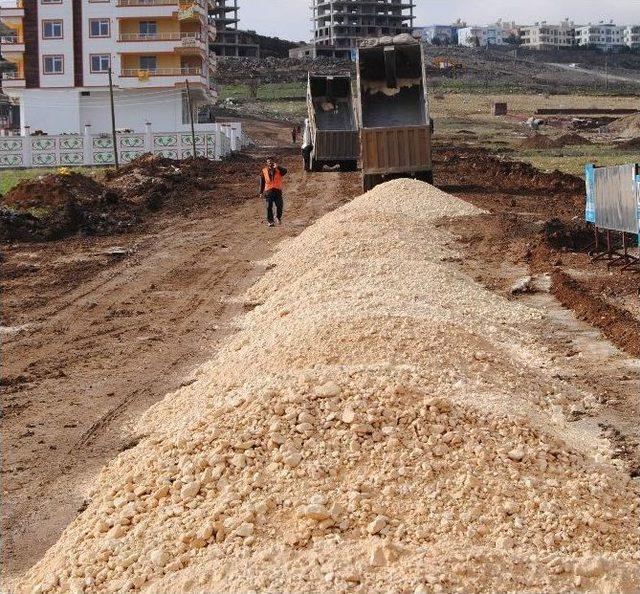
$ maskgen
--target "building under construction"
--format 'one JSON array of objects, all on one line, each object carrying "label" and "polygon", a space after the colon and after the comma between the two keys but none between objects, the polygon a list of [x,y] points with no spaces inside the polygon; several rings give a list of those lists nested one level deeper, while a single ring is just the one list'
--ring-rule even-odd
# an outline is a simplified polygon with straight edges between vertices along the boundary
[{"label": "building under construction", "polygon": [[312,4],[313,38],[311,50],[313,57],[324,56],[350,59],[359,39],[373,37],[411,33],[413,26],[415,2],[411,0],[313,0]]},{"label": "building under construction", "polygon": [[250,34],[237,28],[239,20],[238,15],[238,0],[218,0],[214,3],[214,7],[209,9],[209,18],[211,23],[215,25],[217,32],[216,41],[209,47],[217,56],[240,57],[259,57],[259,47],[253,40]]}]

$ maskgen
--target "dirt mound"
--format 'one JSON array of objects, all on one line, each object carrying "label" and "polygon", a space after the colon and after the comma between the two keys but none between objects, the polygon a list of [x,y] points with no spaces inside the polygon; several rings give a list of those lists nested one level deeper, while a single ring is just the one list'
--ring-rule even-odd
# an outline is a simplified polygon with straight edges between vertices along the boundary
[{"label": "dirt mound", "polygon": [[574,432],[566,421],[571,405],[586,402],[584,388],[551,378],[557,368],[545,346],[536,342],[540,316],[534,310],[491,293],[453,265],[452,235],[437,228],[436,220],[478,215],[481,211],[428,185],[410,180],[396,180],[352,201],[286,243],[271,263],[271,271],[246,293],[254,306],[213,361],[200,369],[197,381],[147,411],[139,429],[147,437],[109,464],[99,477],[86,508],[26,578],[18,592],[249,592],[359,591],[364,592],[564,592],[573,590],[631,592],[638,588],[637,553],[640,546],[638,486],[611,462],[611,449],[593,434]]},{"label": "dirt mound", "polygon": [[[548,173],[542,172],[531,165],[526,163],[501,159],[489,154],[485,150],[467,147],[463,150],[456,148],[443,147],[437,149],[437,159],[443,161],[447,167],[456,166],[465,169],[465,177],[469,171],[473,171],[473,179],[475,184],[511,192],[517,191],[525,194],[532,191],[547,190],[555,193],[576,195],[584,193],[584,181],[578,177],[558,171]],[[454,191],[455,186],[448,186],[450,191]]]},{"label": "dirt mound", "polygon": [[113,201],[117,200],[117,196],[111,194],[108,188],[93,178],[76,172],[71,172],[67,174],[50,174],[34,179],[24,180],[3,196],[2,201],[5,205],[22,209],[56,207],[64,206],[71,200],[82,203],[91,203],[106,197]]},{"label": "dirt mound", "polygon": [[118,170],[108,170],[104,175],[104,183],[79,173],[53,174],[33,180],[23,181],[0,200],[0,240],[47,240],[58,239],[79,232],[89,234],[109,234],[127,231],[145,219],[149,211],[156,211],[168,205],[184,209],[200,201],[216,200],[220,201],[237,200],[238,196],[218,195],[215,190],[221,179],[236,175],[257,175],[259,167],[255,159],[235,154],[221,163],[200,157],[180,161],[146,154],[123,166]]},{"label": "dirt mound", "polygon": [[542,134],[535,134],[528,137],[518,144],[521,148],[528,149],[539,149],[560,148],[563,146],[554,139],[550,137],[546,136]]},{"label": "dirt mound", "polygon": [[638,114],[633,114],[619,119],[609,124],[600,130],[604,132],[611,133],[623,138],[634,138],[640,136],[640,113]]},{"label": "dirt mound", "polygon": [[100,234],[124,231],[137,223],[137,218],[126,201],[122,201],[120,193],[90,177],[76,172],[50,174],[36,179],[24,180],[2,197],[0,204],[0,238],[4,240],[25,240],[29,239],[44,240],[58,239],[79,232],[90,234]]},{"label": "dirt mound", "polygon": [[593,231],[586,222],[579,220],[567,222],[557,218],[553,218],[545,222],[543,232],[546,242],[552,247],[557,250],[568,249],[574,251],[581,251],[587,249],[594,240]]},{"label": "dirt mound", "polygon": [[590,140],[576,133],[569,133],[561,136],[556,139],[556,141],[561,147],[579,145],[585,145],[592,144]]},{"label": "dirt mound", "polygon": [[631,150],[640,149],[640,136],[637,137],[618,143],[615,146],[620,149],[627,150]]}]

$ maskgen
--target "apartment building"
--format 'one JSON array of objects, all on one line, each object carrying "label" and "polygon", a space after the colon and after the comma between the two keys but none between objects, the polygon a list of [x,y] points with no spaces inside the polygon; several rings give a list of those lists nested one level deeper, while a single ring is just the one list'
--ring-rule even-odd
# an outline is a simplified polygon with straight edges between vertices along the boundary
[{"label": "apartment building", "polygon": [[359,40],[368,37],[393,36],[403,33],[411,33],[413,28],[415,2],[410,0],[313,0],[312,4],[313,42],[312,57],[325,56],[347,59],[352,58]]},{"label": "apartment building", "polygon": [[189,113],[186,92],[187,80],[192,91],[192,101],[195,108],[213,103],[216,95],[209,80],[215,62],[210,58],[209,44],[215,36],[215,27],[207,22],[211,0],[189,0],[188,4],[173,0],[13,0],[13,5],[4,0],[0,14],[0,19],[13,32],[2,40],[2,56],[15,65],[14,71],[3,74],[2,90],[19,103],[22,132],[81,133],[88,125],[95,134],[111,128],[108,71],[112,71],[116,110],[116,126],[142,132],[149,121],[153,130],[172,131],[189,130]]},{"label": "apartment building", "polygon": [[239,20],[238,15],[239,8],[238,4],[238,0],[218,0],[213,7],[209,9],[209,19],[215,27],[217,31],[217,37],[214,43],[211,44],[211,49],[217,56],[238,57],[259,57],[260,53],[259,45],[251,41],[250,35],[246,32],[238,29]]},{"label": "apartment building", "polygon": [[619,26],[612,23],[600,23],[596,25],[590,24],[576,27],[575,32],[576,44],[580,46],[589,46],[604,50],[610,50],[624,45],[624,33],[625,27]]},{"label": "apartment building", "polygon": [[430,25],[422,27],[417,27],[413,29],[413,35],[426,43],[434,45],[458,45],[458,31],[467,26],[462,24],[455,24],[453,25]]},{"label": "apartment building", "polygon": [[506,44],[506,40],[511,34],[510,29],[500,23],[494,25],[465,27],[458,30],[458,44],[463,46],[472,47],[484,47],[502,45]]},{"label": "apartment building", "polygon": [[551,49],[568,48],[572,47],[576,45],[575,30],[575,24],[567,20],[557,24],[549,24],[545,21],[541,22],[536,22],[534,25],[521,27],[519,33],[521,38],[523,47],[539,50]]},{"label": "apartment building", "polygon": [[633,49],[640,49],[640,26],[633,25],[631,26],[625,26],[623,29],[623,44]]}]

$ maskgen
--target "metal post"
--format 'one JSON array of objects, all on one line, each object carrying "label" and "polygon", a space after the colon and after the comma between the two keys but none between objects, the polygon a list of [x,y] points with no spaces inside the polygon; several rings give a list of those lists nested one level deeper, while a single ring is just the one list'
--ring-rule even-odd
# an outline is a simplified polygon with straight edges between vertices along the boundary
[{"label": "metal post", "polygon": [[194,159],[197,156],[196,151],[195,126],[194,125],[193,110],[190,89],[189,83],[188,79],[185,79],[187,92],[188,105],[190,120],[191,132],[193,152]]},{"label": "metal post", "polygon": [[114,155],[114,160],[116,169],[119,169],[119,163],[117,145],[116,123],[115,118],[114,97],[113,92],[112,70],[109,66],[108,73],[109,82],[110,98],[111,113],[112,129],[112,136]]}]

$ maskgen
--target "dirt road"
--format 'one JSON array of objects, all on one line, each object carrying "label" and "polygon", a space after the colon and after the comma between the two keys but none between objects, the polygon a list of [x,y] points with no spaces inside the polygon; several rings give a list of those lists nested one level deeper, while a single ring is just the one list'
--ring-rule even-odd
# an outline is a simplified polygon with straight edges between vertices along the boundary
[{"label": "dirt road", "polygon": [[[137,437],[128,430],[134,420],[153,403],[185,383],[199,363],[206,361],[232,328],[232,319],[241,307],[233,299],[263,272],[259,264],[283,238],[294,235],[359,190],[358,174],[304,174],[294,148],[276,149],[280,161],[289,169],[285,225],[271,230],[265,226],[262,201],[256,196],[258,172],[266,149],[254,149],[255,175],[234,179],[213,191],[209,204],[199,196],[197,207],[186,213],[164,213],[139,234],[87,240],[75,239],[47,244],[12,245],[5,251],[5,266],[10,273],[5,283],[4,342],[3,504],[2,511],[4,541],[2,556],[3,577],[11,577],[36,562],[83,506],[85,491],[96,471],[119,452],[135,444]],[[254,124],[248,128],[251,135],[266,134],[267,144],[281,143],[289,129],[280,125]],[[122,247],[129,253],[117,261],[107,253],[114,246]],[[239,200],[220,204],[213,192],[226,192]]]}]

